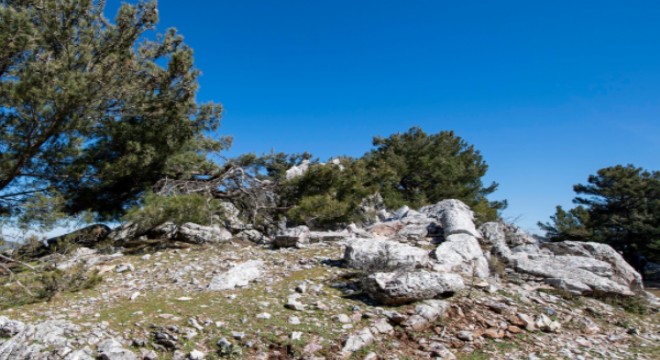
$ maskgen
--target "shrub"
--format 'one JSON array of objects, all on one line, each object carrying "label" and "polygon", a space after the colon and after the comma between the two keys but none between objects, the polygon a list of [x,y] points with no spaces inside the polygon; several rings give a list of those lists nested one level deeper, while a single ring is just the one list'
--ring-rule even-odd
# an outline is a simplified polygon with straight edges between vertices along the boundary
[{"label": "shrub", "polygon": [[168,221],[172,222],[176,225],[181,225],[187,222],[191,222],[202,225],[209,225],[224,218],[224,208],[222,202],[216,199],[208,198],[199,194],[192,194],[169,196],[162,196],[149,192],[144,197],[142,205],[131,208],[123,219],[132,222],[138,225],[139,232],[144,232],[149,230]]}]

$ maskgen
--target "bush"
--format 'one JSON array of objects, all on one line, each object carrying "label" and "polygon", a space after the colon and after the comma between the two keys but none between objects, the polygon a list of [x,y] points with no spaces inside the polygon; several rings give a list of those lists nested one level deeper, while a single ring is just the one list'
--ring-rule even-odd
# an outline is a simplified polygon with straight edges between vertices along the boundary
[{"label": "bush", "polygon": [[199,194],[192,194],[169,196],[161,196],[150,192],[145,195],[141,206],[131,208],[123,219],[132,222],[138,225],[138,232],[145,232],[168,221],[178,225],[190,222],[202,225],[208,225],[219,221],[225,217],[223,203],[215,199],[211,199]]},{"label": "bush", "polygon": [[44,301],[48,301],[62,293],[79,291],[92,288],[101,282],[102,278],[97,271],[89,272],[82,266],[77,266],[67,270],[29,271],[24,271],[11,276],[0,277],[0,309],[5,309],[17,306]]}]

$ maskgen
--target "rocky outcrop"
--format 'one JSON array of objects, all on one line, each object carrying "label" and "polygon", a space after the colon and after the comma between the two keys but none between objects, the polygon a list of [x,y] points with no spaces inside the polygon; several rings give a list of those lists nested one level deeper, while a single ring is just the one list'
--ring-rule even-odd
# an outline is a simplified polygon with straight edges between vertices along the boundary
[{"label": "rocky outcrop", "polygon": [[303,175],[305,173],[306,173],[309,168],[310,164],[310,160],[303,160],[299,165],[295,165],[287,170],[286,169],[285,175],[286,180],[290,180]]},{"label": "rocky outcrop", "polygon": [[442,225],[445,237],[456,234],[465,234],[470,235],[476,238],[480,238],[481,234],[476,229],[474,223],[474,215],[469,207],[459,200],[452,199],[441,201],[434,205],[426,206],[421,208],[420,212],[431,218],[438,220]]},{"label": "rocky outcrop", "polygon": [[309,243],[310,230],[306,225],[299,226],[285,229],[276,236],[272,243],[275,248],[298,247],[304,246]]},{"label": "rocky outcrop", "polygon": [[429,264],[430,259],[427,251],[420,248],[392,241],[379,239],[355,239],[348,242],[345,249],[344,256],[344,260],[347,266],[351,268],[374,271],[385,271],[409,269],[413,269],[423,267]]},{"label": "rocky outcrop", "polygon": [[405,272],[383,272],[370,275],[363,281],[364,290],[370,297],[379,302],[388,305],[399,305],[423,300],[432,299],[440,296],[452,294],[464,288],[464,283],[462,277],[456,274],[431,272],[422,270],[423,271]]},{"label": "rocky outcrop", "polygon": [[209,290],[218,291],[234,289],[234,288],[247,286],[250,282],[256,280],[262,276],[264,269],[264,262],[259,260],[252,260],[237,265],[223,273],[213,277],[208,287]]},{"label": "rocky outcrop", "polygon": [[556,255],[567,255],[592,258],[608,263],[611,267],[613,271],[611,279],[620,284],[626,285],[632,289],[643,289],[642,279],[639,273],[625,261],[623,257],[611,247],[605,244],[589,242],[565,241],[563,242],[544,243],[542,247],[549,250]]},{"label": "rocky outcrop", "polygon": [[478,241],[473,236],[466,234],[455,234],[447,237],[436,249],[434,253],[437,262],[434,266],[434,270],[448,272],[458,272],[470,276],[475,276],[479,278],[485,278],[489,276],[489,269],[488,262],[483,253]]},{"label": "rocky outcrop", "polygon": [[554,287],[574,293],[586,295],[596,293],[627,295],[633,295],[635,291],[642,289],[641,277],[632,267],[628,265],[618,253],[608,245],[604,244],[572,241],[539,244],[535,238],[526,234],[521,230],[510,225],[499,223],[485,223],[480,229],[483,234],[482,244],[489,247],[492,254],[498,257],[511,268],[518,272],[542,278],[548,284]]},{"label": "rocky outcrop", "polygon": [[177,239],[181,241],[195,244],[212,243],[216,243],[225,242],[231,240],[232,234],[227,230],[218,226],[205,226],[192,223],[185,223],[179,227],[176,236]]},{"label": "rocky outcrop", "polygon": [[[0,316],[0,360],[31,359],[42,359],[89,360],[97,358],[103,359],[132,360],[138,358],[129,350],[124,349],[120,343],[97,329],[92,333],[87,333],[79,326],[63,320],[49,320],[34,324],[25,323]],[[98,354],[91,350],[90,346],[99,343],[99,350]],[[102,345],[112,343],[112,347]]]},{"label": "rocky outcrop", "polygon": [[562,256],[530,255],[522,253],[514,257],[513,266],[516,271],[543,278],[546,283],[554,287],[571,292],[581,294],[604,293],[626,295],[634,295],[629,287],[612,280],[614,272],[608,263],[591,258],[572,256]]}]

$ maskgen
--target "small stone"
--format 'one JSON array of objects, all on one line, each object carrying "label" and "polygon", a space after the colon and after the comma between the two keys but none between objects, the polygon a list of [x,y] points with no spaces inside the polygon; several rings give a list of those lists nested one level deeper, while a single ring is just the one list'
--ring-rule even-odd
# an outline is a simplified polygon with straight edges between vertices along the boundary
[{"label": "small stone", "polygon": [[348,337],[344,344],[342,351],[347,352],[353,352],[357,351],[370,344],[374,342],[374,336],[368,328],[366,328]]},{"label": "small stone", "polygon": [[301,323],[299,318],[296,316],[292,316],[288,318],[288,323],[293,325],[297,325]]},{"label": "small stone", "polygon": [[206,356],[207,355],[198,350],[194,350],[189,353],[188,358],[191,360],[203,360]]},{"label": "small stone", "polygon": [[536,326],[534,321],[532,317],[528,315],[521,313],[520,313],[516,315],[521,321],[525,327],[526,330],[532,332],[536,330]]},{"label": "small stone", "polygon": [[494,328],[488,328],[490,329],[486,329],[482,335],[483,336],[487,338],[495,339],[499,339],[503,337],[504,337],[504,333],[502,330]]},{"label": "small stone", "polygon": [[261,319],[266,319],[266,320],[271,318],[273,316],[270,314],[265,312],[256,315],[256,318]]},{"label": "small stone", "polygon": [[135,291],[137,292],[132,293],[129,298],[131,300],[129,301],[134,301],[136,299],[140,296],[140,292],[139,291]]},{"label": "small stone", "polygon": [[302,283],[297,286],[296,285],[295,291],[299,293],[305,293],[307,290],[307,285],[304,283]]},{"label": "small stone", "polygon": [[223,337],[216,343],[218,347],[223,348],[228,348],[232,346],[232,343],[227,340],[227,339]]},{"label": "small stone", "polygon": [[295,341],[297,340],[301,340],[302,336],[302,332],[292,332],[290,336],[292,341],[293,340]]},{"label": "small stone", "polygon": [[509,333],[517,334],[522,333],[523,330],[517,326],[513,325],[509,325],[507,328],[507,331],[511,332]]},{"label": "small stone", "polygon": [[351,323],[352,321],[350,317],[348,315],[344,314],[339,314],[335,316],[334,317],[338,322],[346,324],[347,323]]},{"label": "small stone", "polygon": [[469,342],[473,341],[473,333],[470,331],[459,331],[456,335],[458,339],[459,339],[463,341]]},{"label": "small stone", "polygon": [[128,263],[129,264],[122,264],[116,267],[115,270],[117,273],[121,273],[129,271],[134,271],[134,267],[132,264]]},{"label": "small stone", "polygon": [[372,332],[378,334],[391,334],[394,332],[394,328],[390,325],[387,319],[382,318],[377,320],[376,320],[372,326]]},{"label": "small stone", "polygon": [[286,308],[289,309],[297,311],[301,311],[305,310],[305,305],[304,305],[296,300],[296,298],[294,298],[290,297],[285,305]]},{"label": "small stone", "polygon": [[244,339],[246,335],[242,332],[234,332],[236,331],[232,332],[232,337],[235,339],[240,341],[240,340]]}]

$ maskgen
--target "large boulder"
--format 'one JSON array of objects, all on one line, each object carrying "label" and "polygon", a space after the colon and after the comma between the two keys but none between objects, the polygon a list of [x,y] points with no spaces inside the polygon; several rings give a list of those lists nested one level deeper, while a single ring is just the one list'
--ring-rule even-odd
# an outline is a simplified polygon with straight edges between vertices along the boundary
[{"label": "large boulder", "polygon": [[373,274],[367,277],[363,282],[363,286],[366,293],[373,299],[383,304],[390,305],[400,305],[418,301],[436,298],[445,295],[452,294],[464,288],[464,283],[462,277],[458,274],[423,271],[414,271],[382,272]]},{"label": "large boulder", "polygon": [[481,225],[480,230],[483,235],[482,244],[490,248],[491,253],[517,272],[542,278],[546,283],[554,287],[574,293],[586,295],[597,293],[624,295],[633,295],[635,291],[642,289],[641,277],[623,259],[616,251],[606,244],[567,241],[563,242],[539,244],[537,240],[515,226],[501,223],[492,222]]},{"label": "large boulder", "polygon": [[[85,330],[79,326],[63,320],[48,320],[33,324],[20,322],[1,316],[0,321],[0,360],[29,359],[44,359],[89,360],[97,358],[94,353],[88,346],[96,339],[111,338],[100,328],[96,327],[92,329]],[[124,359],[131,360],[136,358],[132,352],[125,350],[121,355],[125,357],[101,357],[105,359]]]},{"label": "large boulder", "polygon": [[633,267],[629,265],[619,253],[610,246],[606,244],[590,242],[565,241],[561,242],[546,243],[541,246],[557,255],[568,255],[592,258],[606,262],[612,267],[613,273],[611,278],[618,283],[629,286],[632,289],[643,289],[642,277]]},{"label": "large boulder", "polygon": [[218,291],[234,289],[234,288],[247,286],[250,282],[256,280],[262,276],[264,269],[264,262],[260,260],[252,260],[237,265],[223,273],[213,277],[208,287],[209,290]]},{"label": "large boulder", "polygon": [[113,339],[108,339],[98,344],[99,359],[106,360],[136,360],[138,359],[134,353],[124,348],[121,343]]},{"label": "large boulder", "polygon": [[609,263],[588,257],[576,256],[561,256],[531,255],[522,253],[514,257],[513,266],[516,271],[543,278],[546,283],[554,287],[574,293],[586,295],[596,293],[626,295],[634,294],[628,286],[614,281],[614,271]]},{"label": "large boulder", "polygon": [[310,165],[310,161],[308,160],[303,160],[300,165],[295,165],[289,169],[285,171],[285,176],[287,180],[290,180],[295,178],[301,176],[308,171]]},{"label": "large boulder", "polygon": [[426,215],[431,218],[439,221],[443,229],[445,237],[455,234],[467,234],[479,239],[482,235],[476,230],[474,223],[474,214],[468,206],[459,200],[450,199],[441,201],[436,204],[423,207],[420,210],[421,213]]},{"label": "large boulder", "polygon": [[380,239],[355,239],[348,242],[345,249],[344,256],[344,260],[347,266],[351,268],[374,271],[388,271],[400,269],[412,269],[428,265],[430,261],[429,255],[426,250],[416,247],[392,241]]},{"label": "large boulder", "polygon": [[185,223],[179,227],[175,237],[181,241],[195,244],[227,242],[232,239],[232,234],[227,230],[218,226],[206,226],[193,223]]},{"label": "large boulder", "polygon": [[272,243],[275,248],[294,247],[301,247],[309,243],[310,230],[306,225],[299,226],[285,229],[278,234],[275,238]]},{"label": "large boulder", "polygon": [[439,245],[434,252],[437,262],[434,266],[434,270],[446,272],[459,272],[469,276],[475,276],[479,278],[485,278],[489,276],[489,271],[488,260],[486,259],[477,239],[471,235],[462,233],[447,236],[444,242]]}]

